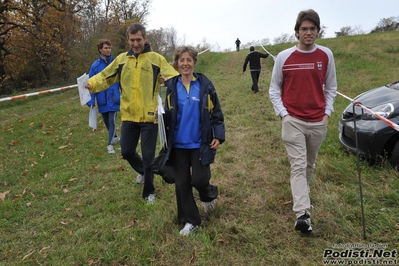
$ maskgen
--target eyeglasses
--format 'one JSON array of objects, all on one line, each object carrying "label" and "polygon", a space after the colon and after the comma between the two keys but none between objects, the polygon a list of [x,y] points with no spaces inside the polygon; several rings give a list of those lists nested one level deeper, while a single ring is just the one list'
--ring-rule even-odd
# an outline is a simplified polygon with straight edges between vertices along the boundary
[{"label": "eyeglasses", "polygon": [[299,28],[300,31],[307,32],[309,29],[312,33],[313,32],[317,30],[317,27],[313,26],[314,27],[303,27]]}]

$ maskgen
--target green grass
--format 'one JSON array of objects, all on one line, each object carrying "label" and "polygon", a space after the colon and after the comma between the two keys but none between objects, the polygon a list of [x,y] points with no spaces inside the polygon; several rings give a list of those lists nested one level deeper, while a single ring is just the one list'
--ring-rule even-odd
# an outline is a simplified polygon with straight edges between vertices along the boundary
[{"label": "green grass", "polygon": [[[107,133],[102,122],[95,132],[88,127],[89,108],[80,106],[77,89],[0,103],[0,193],[6,198],[0,201],[0,265],[296,265],[322,265],[323,251],[338,243],[385,243],[389,245],[388,250],[397,249],[399,241],[399,183],[398,174],[385,162],[380,167],[371,167],[365,161],[360,162],[363,189],[366,232],[367,239],[363,239],[363,231],[356,157],[342,149],[339,143],[337,124],[340,114],[349,102],[340,96],[336,97],[335,112],[330,119],[328,135],[320,150],[312,186],[311,196],[315,208],[312,213],[313,234],[303,235],[293,230],[294,221],[289,183],[289,164],[281,138],[280,120],[275,115],[267,93],[273,64],[271,57],[263,61],[259,94],[255,95],[250,92],[251,80],[249,73],[242,73],[242,64],[248,51],[226,53],[205,53],[200,55],[197,71],[204,73],[215,83],[225,116],[226,130],[226,141],[218,151],[216,161],[212,166],[212,183],[219,186],[220,194],[215,212],[207,216],[198,200],[203,222],[201,228],[193,235],[186,237],[179,236],[174,189],[156,176],[157,202],[152,206],[145,205],[141,198],[142,186],[135,184],[136,174],[120,155],[120,147],[116,146],[118,155],[107,155],[106,150]],[[365,91],[397,80],[398,37],[397,32],[318,40],[319,44],[330,47],[335,54],[339,91],[351,97]],[[293,43],[265,47],[275,55]]]}]

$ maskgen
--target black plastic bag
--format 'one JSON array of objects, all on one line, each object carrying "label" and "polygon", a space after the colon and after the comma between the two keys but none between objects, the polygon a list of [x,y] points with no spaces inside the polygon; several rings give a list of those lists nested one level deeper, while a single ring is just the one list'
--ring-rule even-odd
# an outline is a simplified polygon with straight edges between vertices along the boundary
[{"label": "black plastic bag", "polygon": [[167,149],[163,148],[159,153],[154,159],[151,164],[151,167],[154,173],[161,176],[165,182],[169,184],[173,184],[175,181],[173,167],[172,165],[167,164]]}]

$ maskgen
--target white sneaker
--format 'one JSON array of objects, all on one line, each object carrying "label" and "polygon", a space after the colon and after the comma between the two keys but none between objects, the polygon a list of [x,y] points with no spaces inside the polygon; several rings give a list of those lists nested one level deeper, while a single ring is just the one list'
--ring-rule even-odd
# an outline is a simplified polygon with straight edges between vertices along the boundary
[{"label": "white sneaker", "polygon": [[155,203],[155,199],[156,199],[154,194],[149,194],[149,196],[145,198],[145,202],[146,200],[147,204],[151,204],[150,205]]},{"label": "white sneaker", "polygon": [[204,208],[205,212],[209,213],[213,210],[215,209],[216,205],[216,200],[214,200],[210,202],[204,202]]},{"label": "white sneaker", "polygon": [[117,143],[120,142],[120,137],[117,136],[113,138],[111,142],[112,146],[113,145]]},{"label": "white sneaker", "polygon": [[190,223],[186,223],[183,229],[180,230],[180,234],[183,235],[188,235],[195,231],[198,227],[199,226],[195,226]]},{"label": "white sneaker", "polygon": [[136,179],[136,184],[143,184],[145,180],[144,175],[138,174],[137,178]]},{"label": "white sneaker", "polygon": [[107,149],[108,154],[115,154],[115,151],[113,145],[109,145],[108,144]]}]

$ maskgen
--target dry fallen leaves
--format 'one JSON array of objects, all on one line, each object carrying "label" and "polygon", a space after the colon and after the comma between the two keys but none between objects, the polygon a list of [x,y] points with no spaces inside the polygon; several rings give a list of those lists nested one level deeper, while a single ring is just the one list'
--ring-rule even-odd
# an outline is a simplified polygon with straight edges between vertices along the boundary
[{"label": "dry fallen leaves", "polygon": [[136,221],[137,220],[133,219],[131,220],[129,225],[122,227],[124,228],[118,229],[113,229],[114,232],[117,232],[122,230],[125,229],[129,228],[135,224]]},{"label": "dry fallen leaves", "polygon": [[191,258],[189,264],[191,264],[195,261],[196,257],[196,253],[195,250],[193,250]]},{"label": "dry fallen leaves", "polygon": [[21,261],[25,261],[24,260],[35,252],[35,250],[32,251],[23,257]]},{"label": "dry fallen leaves", "polygon": [[98,259],[94,260],[96,259],[91,259],[88,261],[88,265],[91,266],[91,265],[96,264],[100,262],[100,259]]},{"label": "dry fallen leaves", "polygon": [[291,200],[289,201],[287,201],[282,204],[284,205],[288,205],[293,203],[293,201]]},{"label": "dry fallen leaves", "polygon": [[0,198],[1,200],[5,200],[6,196],[11,192],[9,191],[5,191],[7,192],[0,192]]},{"label": "dry fallen leaves", "polygon": [[10,146],[14,146],[20,143],[18,142],[20,141],[16,141],[12,140],[8,145]]}]

